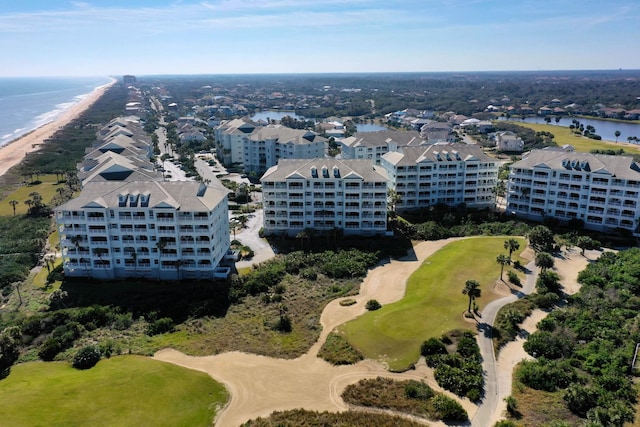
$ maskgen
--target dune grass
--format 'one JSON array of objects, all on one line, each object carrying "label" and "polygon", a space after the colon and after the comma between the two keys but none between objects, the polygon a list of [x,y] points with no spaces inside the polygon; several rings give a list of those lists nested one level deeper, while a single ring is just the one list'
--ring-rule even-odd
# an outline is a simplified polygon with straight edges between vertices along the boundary
[{"label": "dune grass", "polygon": [[53,363],[33,362],[14,366],[9,376],[0,382],[0,424],[14,427],[27,426],[194,426],[210,426],[217,413],[227,401],[228,395],[224,387],[205,374],[162,362],[138,356],[120,356],[100,361],[93,369],[83,371],[77,370],[65,363]]},{"label": "dune grass", "polygon": [[627,155],[640,155],[640,147],[619,141],[618,143],[603,140],[599,141],[573,134],[569,128],[555,125],[539,124],[515,121],[512,120],[511,123],[520,126],[532,129],[537,132],[545,131],[550,132],[554,135],[554,140],[558,146],[562,146],[566,144],[570,144],[579,152],[588,152],[595,150],[614,149],[612,150],[623,149]]},{"label": "dune grass", "polygon": [[[464,313],[468,305],[468,299],[462,292],[465,282],[470,279],[477,280],[481,284],[482,296],[476,300],[480,310],[489,302],[500,297],[492,291],[500,274],[500,266],[496,261],[497,256],[506,252],[503,246],[506,237],[482,237],[461,240],[449,244],[427,259],[423,264],[408,280],[406,294],[401,301],[384,306],[379,310],[367,313],[339,328],[351,345],[365,356],[388,364],[390,370],[405,370],[418,360],[421,343],[431,337],[439,337],[446,332],[458,328],[475,329],[475,324],[464,318]],[[525,238],[516,238],[522,249],[526,247]],[[519,259],[514,252],[512,259]],[[506,271],[511,267],[506,267],[504,276],[506,281]]]},{"label": "dune grass", "polygon": [[40,194],[44,203],[49,204],[51,200],[56,193],[56,189],[66,184],[58,182],[56,175],[42,175],[38,177],[40,183],[32,185],[22,185],[12,192],[7,197],[0,201],[0,216],[13,216],[13,208],[8,201],[15,200],[20,203],[16,206],[16,215],[21,215],[26,214],[28,208],[24,201],[30,199],[29,193],[36,192]]}]

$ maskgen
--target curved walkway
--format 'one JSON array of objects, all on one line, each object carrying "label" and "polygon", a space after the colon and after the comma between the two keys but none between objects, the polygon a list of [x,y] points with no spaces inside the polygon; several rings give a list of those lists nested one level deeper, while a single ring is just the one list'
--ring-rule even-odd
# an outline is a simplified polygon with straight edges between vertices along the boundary
[{"label": "curved walkway", "polygon": [[485,382],[485,391],[483,400],[479,406],[478,410],[472,420],[472,426],[485,427],[491,425],[498,406],[498,402],[511,393],[509,389],[505,395],[505,390],[500,390],[499,386],[494,345],[492,338],[492,328],[498,311],[503,307],[530,293],[534,290],[538,274],[534,260],[525,266],[529,271],[521,291],[497,300],[491,302],[482,310],[482,322],[478,324],[479,333],[477,339],[482,357]]}]

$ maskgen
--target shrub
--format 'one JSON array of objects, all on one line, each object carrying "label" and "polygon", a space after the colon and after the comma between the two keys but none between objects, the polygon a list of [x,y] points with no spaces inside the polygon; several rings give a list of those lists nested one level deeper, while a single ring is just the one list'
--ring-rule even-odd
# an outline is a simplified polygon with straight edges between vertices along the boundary
[{"label": "shrub", "polygon": [[421,355],[426,357],[426,356],[438,354],[447,354],[447,351],[446,347],[442,341],[435,338],[431,338],[423,342],[421,346]]},{"label": "shrub", "polygon": [[427,400],[431,398],[435,395],[434,391],[429,387],[429,385],[421,381],[409,380],[405,385],[404,392],[405,390],[405,396],[411,399],[423,400]]},{"label": "shrub", "polygon": [[481,397],[481,392],[477,388],[473,388],[469,390],[468,390],[465,396],[470,400],[470,401],[475,402],[479,401]]},{"label": "shrub", "polygon": [[133,323],[132,313],[123,313],[121,314],[116,314],[113,319],[112,324],[113,328],[120,331],[128,329]]},{"label": "shrub", "polygon": [[532,361],[523,361],[516,371],[514,376],[523,384],[537,390],[541,390],[551,392],[555,391],[559,388],[564,388],[578,379],[575,369],[567,363],[560,363],[543,359]]},{"label": "shrub", "polygon": [[74,368],[83,370],[91,368],[97,364],[101,357],[101,352],[97,347],[93,346],[85,346],[78,351],[74,356],[72,364]]},{"label": "shrub", "polygon": [[507,272],[509,282],[515,286],[520,287],[521,285],[521,281],[518,275],[513,271],[508,271],[508,274]]},{"label": "shrub", "polygon": [[165,333],[174,331],[175,325],[172,319],[168,317],[163,317],[165,318],[158,319],[154,321],[148,325],[146,333],[151,336]]},{"label": "shrub", "polygon": [[41,345],[38,351],[38,355],[42,360],[47,361],[52,361],[63,348],[59,341],[55,338],[49,338]]},{"label": "shrub", "polygon": [[300,277],[307,280],[314,281],[317,279],[317,273],[315,269],[311,267],[309,267],[300,271]]},{"label": "shrub", "polygon": [[377,310],[381,308],[381,305],[377,300],[373,299],[366,302],[365,308],[369,311],[373,311]]},{"label": "shrub", "polygon": [[290,317],[287,315],[281,315],[278,320],[274,326],[274,329],[279,331],[282,332],[287,332],[287,333],[292,331],[292,323]]},{"label": "shrub", "polygon": [[432,400],[432,404],[435,410],[437,411],[439,419],[453,421],[464,421],[468,420],[468,414],[458,402],[444,395],[437,395]]},{"label": "shrub", "polygon": [[507,412],[512,416],[519,416],[517,401],[513,396],[509,396],[504,399],[506,403]]}]

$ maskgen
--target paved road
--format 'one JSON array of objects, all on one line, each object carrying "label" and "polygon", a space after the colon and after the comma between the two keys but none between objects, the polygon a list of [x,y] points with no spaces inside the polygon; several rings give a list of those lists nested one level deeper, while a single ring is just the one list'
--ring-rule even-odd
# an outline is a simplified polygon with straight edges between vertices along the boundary
[{"label": "paved road", "polygon": [[511,390],[505,390],[501,389],[498,379],[496,364],[496,360],[492,338],[492,327],[499,309],[508,304],[530,293],[534,290],[538,274],[535,262],[532,261],[526,266],[529,271],[526,277],[525,283],[520,291],[511,295],[494,301],[488,304],[482,312],[482,321],[478,326],[479,331],[478,342],[483,360],[483,365],[485,384],[485,395],[477,410],[475,415],[471,421],[471,426],[484,427],[493,425],[492,421],[498,417],[494,417],[497,406],[500,401],[511,394]]}]

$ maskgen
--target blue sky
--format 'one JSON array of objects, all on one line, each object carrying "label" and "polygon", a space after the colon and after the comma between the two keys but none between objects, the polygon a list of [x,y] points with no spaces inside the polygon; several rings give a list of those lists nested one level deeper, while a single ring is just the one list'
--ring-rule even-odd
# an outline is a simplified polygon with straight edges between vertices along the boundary
[{"label": "blue sky", "polygon": [[21,0],[2,2],[0,9],[0,76],[39,76],[255,73],[458,71],[592,69],[640,69],[640,29],[640,2],[636,0],[348,0],[208,0],[201,1],[125,0],[92,1]]}]

